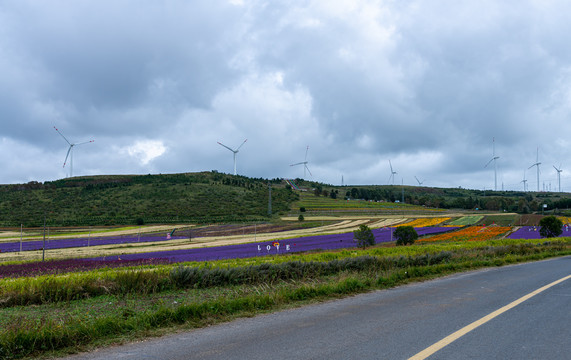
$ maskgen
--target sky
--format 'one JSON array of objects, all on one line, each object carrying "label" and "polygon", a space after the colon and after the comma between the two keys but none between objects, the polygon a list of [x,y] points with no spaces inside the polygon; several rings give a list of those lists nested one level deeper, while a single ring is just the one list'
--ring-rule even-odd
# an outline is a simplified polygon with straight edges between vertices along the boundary
[{"label": "sky", "polygon": [[[334,185],[376,185],[397,184],[499,190],[524,190],[524,176],[529,190],[558,191],[558,167],[562,191],[571,192],[571,49],[569,45],[571,2],[560,0],[466,1],[440,0],[348,1],[168,0],[66,1],[0,0],[0,184],[51,181],[69,176],[177,173],[207,171],[234,173],[233,153],[217,143],[236,149],[247,139],[236,155],[238,175],[267,178],[304,178]],[[75,145],[64,167],[69,145],[66,140]],[[309,171],[304,175],[304,165],[289,166],[306,160]],[[537,161],[541,172],[537,182]]]}]

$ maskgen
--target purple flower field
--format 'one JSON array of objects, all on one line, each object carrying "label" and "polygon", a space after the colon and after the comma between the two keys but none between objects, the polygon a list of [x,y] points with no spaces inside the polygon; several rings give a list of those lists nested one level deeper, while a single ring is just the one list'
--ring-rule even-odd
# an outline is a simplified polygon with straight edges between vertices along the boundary
[{"label": "purple flower field", "polygon": [[[353,237],[353,232],[348,233],[303,237],[277,241],[199,248],[191,249],[121,255],[83,259],[77,259],[36,262],[17,265],[6,265],[0,266],[0,278],[71,272],[76,271],[86,271],[99,268],[172,263],[194,261],[208,261],[225,259],[254,257],[307,251],[328,250],[356,247],[356,243]],[[376,243],[383,243],[392,241],[393,228],[372,229]],[[451,231],[457,229],[453,227],[423,227],[415,229],[420,236],[424,235]],[[138,238],[104,239],[108,242],[99,242],[98,245],[119,243],[136,242]],[[85,241],[84,247],[88,245],[86,239],[69,239],[67,240],[55,240],[70,247],[77,246],[78,241]],[[155,241],[164,240],[164,238],[152,237],[141,237],[141,241]],[[50,249],[65,247],[50,247]]]},{"label": "purple flower field", "polygon": [[[134,236],[112,237],[93,237],[89,238],[57,239],[46,240],[46,250],[55,249],[94,246],[101,245],[118,244],[144,242],[152,242],[169,240],[166,235],[156,235],[152,236]],[[37,240],[33,241],[26,241],[22,242],[22,251],[26,251],[41,250],[43,245],[43,240]],[[0,252],[20,252],[20,242],[10,242],[8,243],[0,243]],[[183,239],[187,237],[174,236],[170,239]]]},{"label": "purple flower field", "polygon": [[[523,226],[506,237],[512,239],[541,239],[540,232],[539,232],[541,227],[537,226]],[[571,236],[571,226],[563,226],[563,231],[560,237],[567,237]]]},{"label": "purple flower field", "polygon": [[[303,237],[277,241],[210,247],[180,250],[167,251],[120,255],[121,256],[101,257],[94,258],[91,260],[122,260],[155,259],[167,259],[171,262],[207,261],[236,258],[243,258],[308,251],[323,250],[331,250],[345,248],[356,247],[356,243],[353,237],[353,232],[348,233]],[[390,242],[393,239],[391,235],[395,228],[372,229],[376,243]],[[457,228],[449,227],[424,227],[415,229],[419,235],[431,234],[455,230]]]}]

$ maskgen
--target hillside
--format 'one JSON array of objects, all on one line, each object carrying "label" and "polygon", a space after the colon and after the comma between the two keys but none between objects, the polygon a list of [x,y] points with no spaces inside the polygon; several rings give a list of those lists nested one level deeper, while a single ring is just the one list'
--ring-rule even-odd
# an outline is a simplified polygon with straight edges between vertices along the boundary
[{"label": "hillside", "polygon": [[213,171],[209,172],[174,174],[102,176],[77,177],[42,183],[34,182],[23,184],[0,186],[0,227],[33,227],[42,226],[45,213],[49,226],[80,226],[146,224],[240,222],[273,220],[268,215],[268,181],[272,182],[272,214],[276,216],[289,215],[299,216],[302,208],[307,211],[307,215],[334,215],[369,214],[374,215],[410,213],[415,214],[433,214],[444,209],[477,210],[525,213],[542,212],[569,215],[567,210],[571,204],[571,194],[565,193],[499,192],[455,188],[454,189],[404,186],[335,186],[298,179],[294,181],[302,190],[292,190],[288,184],[280,179],[269,180],[224,174]]},{"label": "hillside", "polygon": [[[204,172],[183,174],[79,177],[43,183],[34,182],[20,185],[5,185],[0,187],[0,227],[14,227],[22,224],[26,227],[42,225],[44,212],[50,226],[112,225],[116,224],[245,221],[267,219],[268,207],[268,180],[222,174],[217,172]],[[272,190],[272,213],[287,212],[292,201],[297,200],[298,195],[281,184],[281,180],[274,180]]]}]

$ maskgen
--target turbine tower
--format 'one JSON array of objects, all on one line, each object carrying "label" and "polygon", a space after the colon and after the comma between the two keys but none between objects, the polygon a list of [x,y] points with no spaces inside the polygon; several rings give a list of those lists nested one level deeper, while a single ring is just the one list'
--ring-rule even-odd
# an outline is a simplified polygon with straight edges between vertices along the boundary
[{"label": "turbine tower", "polygon": [[491,160],[485,165],[485,169],[493,160],[494,164],[494,191],[497,191],[497,171],[496,160],[499,159],[499,156],[495,156],[495,138],[493,138],[493,156]]},{"label": "turbine tower", "polygon": [[522,181],[521,181],[523,184],[524,188],[524,192],[528,191],[527,190],[527,184],[526,184],[528,180],[526,180],[525,175],[526,175],[526,171],[524,169],[524,176]]},{"label": "turbine tower", "polygon": [[561,168],[561,163],[559,167],[560,168],[558,168],[554,166],[553,166],[557,172],[558,182],[558,188],[559,192],[561,192],[560,175],[560,174],[563,170]]},{"label": "turbine tower", "polygon": [[422,187],[423,182],[424,184],[425,179],[421,181],[415,176],[415,178],[417,181],[420,187],[421,185]]},{"label": "turbine tower", "polygon": [[94,140],[78,143],[73,143],[69,142],[67,138],[54,126],[54,128],[68,144],[69,146],[64,162],[63,167],[65,167],[66,163],[69,156],[70,162],[70,176],[68,177],[73,177],[73,148],[76,146],[94,142]]},{"label": "turbine tower", "polygon": [[398,173],[397,172],[393,170],[391,161],[389,160],[390,169],[391,171],[391,176],[390,174],[389,179],[388,181],[390,185],[390,181],[392,177],[392,185],[394,185],[394,175]]},{"label": "turbine tower", "polygon": [[303,165],[304,169],[304,178],[305,180],[306,173],[306,169],[310,174],[312,177],[312,174],[307,165],[308,163],[307,158],[309,146],[307,146],[304,160],[305,161],[289,165],[292,166]]},{"label": "turbine tower", "polygon": [[530,169],[534,166],[538,167],[537,168],[537,192],[539,192],[539,183],[540,185],[539,176],[540,172],[539,165],[541,164],[538,159],[538,147],[537,150],[536,163],[530,166],[528,169]]},{"label": "turbine tower", "polygon": [[232,152],[233,152],[234,174],[235,175],[237,175],[236,166],[236,155],[239,151],[239,150],[244,144],[247,140],[246,138],[243,143],[236,149],[235,150],[219,142],[217,143],[220,145],[226,148]]}]

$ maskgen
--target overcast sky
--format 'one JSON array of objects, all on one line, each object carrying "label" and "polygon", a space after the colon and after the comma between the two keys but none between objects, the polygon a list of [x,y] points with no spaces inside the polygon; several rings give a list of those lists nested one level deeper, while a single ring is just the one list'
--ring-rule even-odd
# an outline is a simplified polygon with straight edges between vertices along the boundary
[{"label": "overcast sky", "polygon": [[484,167],[492,158],[494,139],[498,189],[523,190],[524,170],[529,189],[537,190],[536,158],[539,147],[540,189],[557,191],[557,167],[561,166],[561,191],[571,191],[571,47],[569,43],[571,3],[565,0],[459,1],[426,0],[422,1],[252,1],[246,0],[170,1],[120,0],[114,1],[0,0],[0,184],[56,180],[70,175],[70,160],[62,167],[69,146],[55,130],[54,125],[72,143],[96,140],[73,149],[73,175],[173,173],[207,171],[233,172],[233,153],[216,142],[235,148],[248,138],[237,155],[237,174],[267,178],[303,178],[303,165],[289,166],[305,160],[307,145],[308,179],[336,185],[388,184],[393,165],[395,184],[418,185],[415,176],[427,186],[494,189],[494,162]]}]

